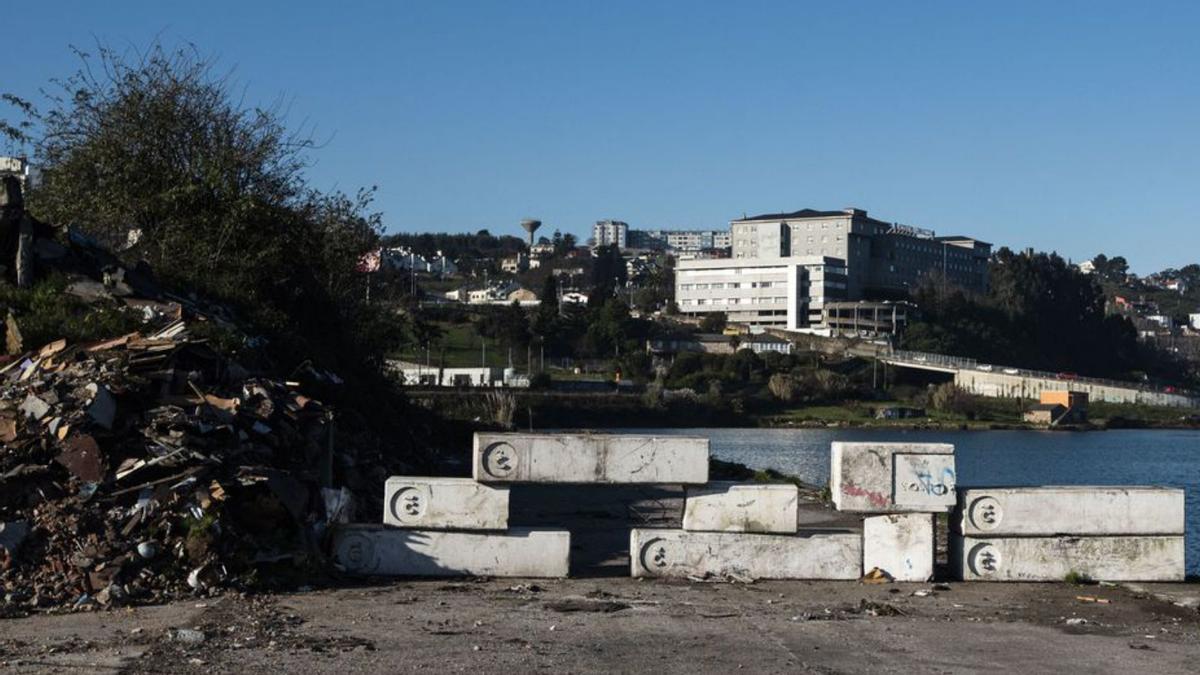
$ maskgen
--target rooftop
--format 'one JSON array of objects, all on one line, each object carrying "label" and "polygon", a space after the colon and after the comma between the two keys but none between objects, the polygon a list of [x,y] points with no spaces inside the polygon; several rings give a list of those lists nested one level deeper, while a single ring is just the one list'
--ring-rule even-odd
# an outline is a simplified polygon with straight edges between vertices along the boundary
[{"label": "rooftop", "polygon": [[866,211],[849,208],[844,210],[824,211],[806,208],[801,210],[789,213],[777,213],[763,214],[750,217],[744,217],[739,221],[776,220],[800,219],[809,218],[828,217],[852,215],[854,211],[866,216]]}]

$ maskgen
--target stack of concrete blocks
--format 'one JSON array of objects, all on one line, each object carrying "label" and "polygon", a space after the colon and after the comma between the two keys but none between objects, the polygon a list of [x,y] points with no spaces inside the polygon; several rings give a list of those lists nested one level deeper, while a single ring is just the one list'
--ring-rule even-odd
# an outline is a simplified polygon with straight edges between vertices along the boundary
[{"label": "stack of concrete blocks", "polygon": [[1074,486],[1068,487],[977,488],[959,490],[956,512],[951,520],[950,563],[963,581],[1060,581],[1071,574],[1090,579],[1112,581],[1183,581],[1185,573],[1184,514],[1184,490],[1167,488]]},{"label": "stack of concrete blocks", "polygon": [[570,536],[568,531],[508,527],[509,490],[462,478],[393,477],[385,481],[384,526],[352,526],[340,528],[334,532],[333,557],[339,567],[351,574],[389,576],[460,576],[565,577],[568,572]]},{"label": "stack of concrete blocks", "polygon": [[928,581],[934,574],[936,514],[948,512],[955,506],[956,479],[954,446],[945,444],[870,443],[835,442],[832,446],[830,487],[832,500],[839,511],[864,514],[860,573],[865,574],[878,567],[896,581]]},{"label": "stack of concrete blocks", "polygon": [[358,575],[431,576],[564,577],[569,573],[570,533],[565,530],[514,528],[508,526],[510,485],[521,484],[702,484],[708,480],[708,440],[696,438],[554,434],[475,434],[473,454],[473,479],[392,477],[385,484],[384,526],[344,526],[334,533],[334,562],[345,571]]}]

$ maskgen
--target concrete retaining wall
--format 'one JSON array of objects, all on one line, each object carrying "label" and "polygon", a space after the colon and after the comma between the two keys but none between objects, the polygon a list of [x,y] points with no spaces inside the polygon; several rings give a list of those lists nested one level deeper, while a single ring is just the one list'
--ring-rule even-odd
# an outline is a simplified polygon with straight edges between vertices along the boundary
[{"label": "concrete retaining wall", "polygon": [[1059,391],[1068,389],[1087,393],[1092,401],[1139,404],[1187,408],[1200,408],[1200,401],[1186,395],[1147,391],[1135,388],[1098,384],[1080,380],[1068,380],[1053,378],[1042,378],[966,369],[960,369],[955,372],[954,383],[967,392],[981,396],[1038,399],[1042,391]]}]

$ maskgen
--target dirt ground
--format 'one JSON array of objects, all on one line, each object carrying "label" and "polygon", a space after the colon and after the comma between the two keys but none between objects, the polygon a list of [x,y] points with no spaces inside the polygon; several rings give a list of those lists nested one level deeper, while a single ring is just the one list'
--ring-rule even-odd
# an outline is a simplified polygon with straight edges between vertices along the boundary
[{"label": "dirt ground", "polygon": [[252,673],[463,672],[780,672],[1097,672],[1200,673],[1200,585],[1076,586],[1061,584],[912,584],[865,585],[854,582],[763,582],[743,584],[642,581],[626,578],[556,580],[415,581],[264,596],[237,595],[151,607],[65,615],[41,615],[0,621],[0,665],[4,672]]}]

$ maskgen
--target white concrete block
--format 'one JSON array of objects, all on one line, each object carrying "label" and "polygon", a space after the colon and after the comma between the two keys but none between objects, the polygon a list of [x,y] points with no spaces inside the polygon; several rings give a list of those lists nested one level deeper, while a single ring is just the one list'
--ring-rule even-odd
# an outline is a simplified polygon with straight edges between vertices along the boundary
[{"label": "white concrete block", "polygon": [[334,530],[331,556],[336,566],[348,573],[363,576],[484,576],[507,577],[567,577],[569,568],[570,536],[568,531],[513,529],[503,533],[396,529],[384,526],[344,526]]},{"label": "white concrete block", "polygon": [[934,571],[935,543],[934,515],[923,513],[873,515],[864,519],[863,541],[863,559],[862,570],[864,574],[876,567],[888,573],[897,581],[925,582],[932,578]]},{"label": "white concrete block", "polygon": [[637,436],[633,435],[515,434],[475,434],[473,455],[474,479],[483,482],[519,483],[683,484],[702,484],[708,481],[709,440],[705,438]]},{"label": "white concrete block", "polygon": [[711,482],[703,486],[689,487],[686,492],[685,508],[682,524],[684,530],[693,531],[764,533],[797,533],[799,488],[791,484],[763,484],[724,482]]},{"label": "white concrete block", "polygon": [[955,504],[956,477],[953,446],[948,444],[892,443],[857,443],[833,442],[831,454],[831,495],[836,508],[842,511],[867,513],[920,512],[948,512]]},{"label": "white concrete block", "polygon": [[1107,535],[1157,534],[1162,535],[1183,535],[1185,526],[1185,495],[1182,489],[1142,487],[1055,486],[1016,488],[975,488],[959,490],[957,511],[951,521],[956,530],[966,535],[988,536]]},{"label": "white concrete block", "polygon": [[384,523],[392,526],[421,529],[507,530],[509,509],[509,488],[501,486],[490,486],[465,478],[435,478],[395,476],[385,482]]},{"label": "white concrete block", "polygon": [[862,538],[858,533],[804,533],[788,535],[716,532],[693,532],[669,529],[632,529],[631,534],[631,569],[633,577],[661,577],[682,578],[707,575],[745,577],[756,579],[858,579],[861,570]]},{"label": "white concrete block", "polygon": [[950,565],[964,581],[1062,581],[1071,571],[1094,580],[1117,581],[1183,581],[1185,574],[1185,545],[1183,536],[1028,537],[1020,538],[966,537],[951,534]]}]

